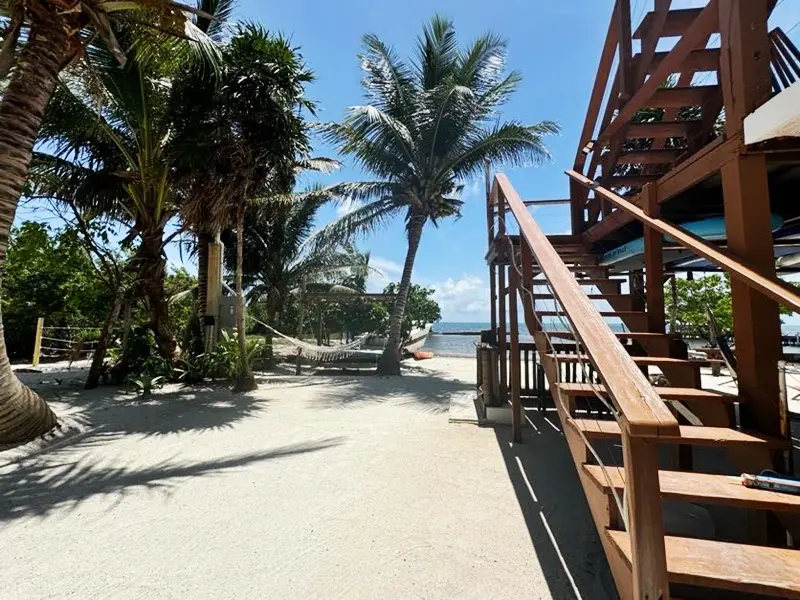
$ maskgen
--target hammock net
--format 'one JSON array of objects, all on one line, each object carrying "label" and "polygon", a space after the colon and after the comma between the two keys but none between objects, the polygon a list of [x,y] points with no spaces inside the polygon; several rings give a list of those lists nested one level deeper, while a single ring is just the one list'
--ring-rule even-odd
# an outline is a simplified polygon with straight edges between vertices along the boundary
[{"label": "hammock net", "polygon": [[247,316],[255,322],[264,327],[279,337],[285,340],[305,357],[311,360],[322,362],[333,361],[350,356],[358,352],[366,341],[373,333],[364,334],[358,337],[348,344],[343,344],[331,346],[320,346],[314,345],[284,334],[271,326],[249,315]]}]

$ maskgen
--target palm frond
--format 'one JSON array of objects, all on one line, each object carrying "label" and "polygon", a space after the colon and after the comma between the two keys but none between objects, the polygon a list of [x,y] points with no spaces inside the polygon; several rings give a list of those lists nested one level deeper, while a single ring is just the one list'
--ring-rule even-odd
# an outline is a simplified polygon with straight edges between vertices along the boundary
[{"label": "palm frond", "polygon": [[347,242],[359,235],[369,234],[379,230],[388,224],[388,222],[405,208],[395,203],[393,198],[387,197],[372,202],[343,215],[318,231],[310,242],[318,247]]}]

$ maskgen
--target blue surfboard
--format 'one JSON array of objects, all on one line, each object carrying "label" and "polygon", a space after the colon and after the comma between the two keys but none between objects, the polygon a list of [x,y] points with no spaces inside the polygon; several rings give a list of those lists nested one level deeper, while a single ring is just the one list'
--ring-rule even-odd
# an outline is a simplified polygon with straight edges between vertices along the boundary
[{"label": "blue surfboard", "polygon": [[[679,224],[680,227],[708,241],[715,241],[727,239],[724,217],[712,217],[705,219]],[[604,254],[600,262],[600,266],[609,266],[630,258],[644,254],[644,238],[642,237],[622,245]],[[774,214],[771,217],[771,225],[774,232],[783,226],[784,221],[782,217]],[[670,236],[665,236],[665,242],[675,242]]]}]

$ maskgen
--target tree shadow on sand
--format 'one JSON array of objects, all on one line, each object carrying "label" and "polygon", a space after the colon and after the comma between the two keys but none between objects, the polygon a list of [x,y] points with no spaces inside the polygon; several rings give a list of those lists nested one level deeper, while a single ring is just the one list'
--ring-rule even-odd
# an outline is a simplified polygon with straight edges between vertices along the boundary
[{"label": "tree shadow on sand", "polygon": [[356,408],[376,404],[392,404],[396,406],[405,406],[431,413],[444,413],[448,411],[451,399],[455,396],[475,393],[475,384],[457,379],[448,378],[422,368],[404,369],[407,374],[402,377],[359,376],[326,378],[327,386],[319,392],[312,401],[316,406],[327,409],[332,408]]},{"label": "tree shadow on sand", "polygon": [[146,490],[168,493],[182,480],[193,477],[215,475],[263,461],[323,450],[342,444],[345,438],[337,437],[278,447],[264,451],[206,461],[187,463],[178,463],[168,460],[143,469],[113,468],[96,468],[86,456],[76,461],[56,461],[52,457],[27,459],[0,467],[0,523],[28,516],[45,516],[57,509],[67,508],[73,510],[86,500],[97,495],[115,495],[117,504],[131,491]]}]

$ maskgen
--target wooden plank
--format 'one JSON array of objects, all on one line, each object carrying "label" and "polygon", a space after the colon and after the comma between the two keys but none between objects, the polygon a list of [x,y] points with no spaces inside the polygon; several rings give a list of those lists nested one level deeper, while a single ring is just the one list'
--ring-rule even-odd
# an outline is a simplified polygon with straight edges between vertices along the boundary
[{"label": "wooden plank", "polygon": [[658,396],[642,372],[638,368],[584,293],[580,289],[578,283],[563,263],[555,250],[525,207],[505,175],[497,174],[494,185],[501,189],[518,223],[521,235],[527,240],[539,265],[545,270],[550,285],[587,353],[609,387],[609,392],[620,411],[622,424],[630,434],[635,436],[676,434],[678,428],[677,421]]},{"label": "wooden plank", "polygon": [[[488,243],[490,249],[494,246],[495,232],[495,212],[491,186],[491,173],[489,160],[484,162],[484,170],[486,202],[486,219]],[[490,308],[490,327],[494,336],[496,334],[497,326],[497,299],[496,290],[497,286],[496,277],[496,266],[490,263],[489,268]]]},{"label": "wooden plank", "polygon": [[[614,335],[620,339],[644,340],[651,339],[672,339],[672,336],[668,334],[653,333],[647,332],[615,332]],[[574,339],[574,335],[573,332],[554,332],[549,333],[550,337],[553,338]]]},{"label": "wooden plank", "polygon": [[[598,185],[573,171],[568,171],[567,174],[608,199],[621,209],[629,213],[636,219],[670,237],[683,247],[687,248],[728,272],[735,281],[740,281],[749,287],[790,308],[800,313],[800,297],[794,287],[771,274],[761,274],[762,267],[753,265],[728,251],[716,247],[682,228],[661,219],[647,216],[643,210],[631,202]],[[741,186],[747,184],[747,191],[752,191],[758,186],[765,184],[765,179],[754,180],[740,177]],[[731,243],[732,230],[729,216],[726,222],[728,228],[729,248],[735,248]],[[772,240],[770,231],[769,237],[761,236],[761,244],[768,244],[771,249]],[[750,228],[751,235],[755,229],[755,223],[749,221],[746,228],[743,221],[741,225],[743,230]],[[740,204],[753,206],[752,195],[746,196],[751,202],[744,202],[745,193]],[[774,269],[773,257],[770,250],[769,260]],[[758,159],[764,155],[754,155],[747,158]],[[769,212],[768,202],[765,209]]]},{"label": "wooden plank", "polygon": [[[696,8],[690,9],[678,9],[669,11],[665,23],[660,29],[660,37],[675,37],[683,35],[685,31],[701,13],[702,9]],[[648,36],[652,31],[657,18],[657,12],[648,12],[645,16],[633,35],[633,39],[642,39]]]},{"label": "wooden plank", "polygon": [[640,123],[630,123],[626,128],[626,138],[631,139],[638,139],[642,138],[646,139],[662,137],[666,137],[670,138],[674,137],[679,138],[688,136],[693,125],[697,125],[695,121],[661,121],[663,122]]},{"label": "wooden plank", "polygon": [[674,162],[684,152],[680,150],[659,149],[661,150],[646,150],[626,152],[621,154],[617,160],[617,164],[666,164]]},{"label": "wooden plank", "polygon": [[707,85],[705,86],[698,86],[667,88],[662,88],[657,90],[650,99],[645,102],[645,106],[655,108],[680,108],[690,106],[700,106],[704,104],[709,96],[719,93],[720,89],[718,85]]},{"label": "wooden plank", "polygon": [[615,188],[634,188],[643,187],[649,183],[658,181],[660,175],[631,175],[615,176],[608,178],[608,187]]},{"label": "wooden plank", "polygon": [[[664,235],[654,229],[645,225],[644,229],[646,286],[646,300],[648,324],[649,331],[655,333],[665,333],[665,316],[663,250]],[[660,217],[657,188],[657,184],[648,184],[642,192],[642,202],[646,213],[652,217]]]},{"label": "wooden plank", "polygon": [[[688,71],[700,72],[715,71],[719,69],[720,59],[720,50],[717,48],[707,48],[692,51],[683,62],[682,67]],[[648,74],[652,73],[665,60],[669,53],[667,52],[655,52],[647,70]],[[638,65],[643,58],[641,54],[634,55],[634,62]]]},{"label": "wooden plank", "polygon": [[[800,550],[748,545],[708,540],[667,536],[665,541],[667,568],[671,583],[721,589],[752,594],[763,594],[788,599],[800,599]],[[620,531],[608,530],[607,535],[627,560],[631,560],[631,546],[628,534]]]},{"label": "wooden plank", "polygon": [[618,29],[617,24],[618,16],[618,8],[616,4],[611,17],[601,56],[596,74],[587,112],[579,142],[574,163],[575,170],[582,171],[586,160],[586,155],[582,150],[592,139],[610,74],[612,68],[618,42]]},{"label": "wooden plank", "polygon": [[[506,316],[506,265],[499,265],[497,278],[498,286],[498,330],[499,368],[500,400],[502,404],[506,401],[508,392],[507,383],[507,336],[506,327],[507,323]],[[502,213],[503,218],[498,219],[498,236],[503,240],[506,233],[506,226],[505,222],[506,214],[505,208],[503,208]],[[492,190],[492,195],[496,200],[495,204],[505,207],[502,194],[501,195],[493,185]]]},{"label": "wooden plank", "polygon": [[669,590],[662,510],[658,477],[658,455],[655,443],[641,438],[633,438],[626,431],[623,435],[623,451],[625,471],[627,484],[626,488],[625,501],[628,517],[628,539],[630,546],[630,559],[633,575],[633,593],[635,598],[648,599],[669,598]]},{"label": "wooden plank", "polygon": [[[706,504],[717,504],[753,510],[768,510],[800,513],[800,496],[791,494],[746,487],[742,484],[741,477],[680,471],[663,471],[658,472],[662,497],[688,502]],[[607,478],[611,480],[611,485],[622,494],[625,484],[625,473],[620,469],[607,469],[604,475],[602,466],[594,465],[583,465],[583,470],[595,485],[607,492],[611,490]]]},{"label": "wooden plank", "polygon": [[[782,439],[754,433],[749,433],[724,427],[687,426],[681,425],[677,434],[673,436],[660,436],[659,441],[671,444],[680,443],[707,446],[738,447],[750,447],[774,450],[782,450],[792,447],[789,443]],[[615,421],[603,421],[595,419],[576,419],[572,418],[568,420],[569,427],[576,427],[589,439],[621,440],[620,425]]]},{"label": "wooden plank", "polygon": [[601,134],[597,140],[611,140],[634,116],[641,109],[673,72],[680,71],[679,67],[692,51],[698,48],[702,40],[708,37],[716,29],[719,17],[717,0],[711,0],[686,30],[682,37],[651,76],[636,92],[629,102],[622,107],[617,116]]},{"label": "wooden plank", "polygon": [[[684,366],[696,369],[710,366],[711,362],[706,360],[692,360],[668,357],[640,356],[632,356],[632,360],[638,365],[645,365],[662,367],[669,366]],[[573,354],[571,355],[559,356],[559,360],[563,362],[584,362],[589,360],[588,356]]]},{"label": "wooden plank", "polygon": [[[694,388],[666,387],[656,386],[656,390],[660,398],[667,400],[693,402],[720,402],[731,403],[741,400],[738,396],[722,392]],[[604,385],[583,383],[559,383],[557,385],[560,392],[575,397],[591,397],[597,394],[607,397],[608,393]]]},{"label": "wooden plank", "polygon": [[511,399],[512,415],[512,434],[514,442],[518,443],[522,442],[522,426],[521,381],[520,353],[519,340],[518,301],[519,275],[513,263],[509,268],[511,293],[509,298],[510,354]]}]

